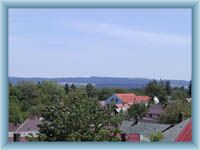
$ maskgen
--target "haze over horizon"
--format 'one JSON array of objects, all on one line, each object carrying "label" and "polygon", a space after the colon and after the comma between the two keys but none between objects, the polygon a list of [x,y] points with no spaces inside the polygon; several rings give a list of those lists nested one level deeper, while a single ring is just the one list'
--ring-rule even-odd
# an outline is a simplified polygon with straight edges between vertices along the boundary
[{"label": "haze over horizon", "polygon": [[11,8],[9,11],[9,77],[36,77],[43,78],[88,77],[94,76],[99,77],[141,78],[179,80],[191,80],[192,73],[191,68],[191,54],[192,50],[191,45],[191,24],[191,9],[18,9]]},{"label": "haze over horizon", "polygon": [[9,78],[28,78],[26,79],[33,78],[38,78],[51,79],[58,78],[56,79],[67,78],[117,78],[132,79],[143,79],[158,80],[178,80],[189,81],[192,79],[187,80],[183,79],[169,79],[155,78],[141,77],[118,77],[104,76],[87,76],[89,77],[84,76],[80,77],[81,76],[73,77],[24,77],[18,76],[20,77],[14,76],[9,76]]}]

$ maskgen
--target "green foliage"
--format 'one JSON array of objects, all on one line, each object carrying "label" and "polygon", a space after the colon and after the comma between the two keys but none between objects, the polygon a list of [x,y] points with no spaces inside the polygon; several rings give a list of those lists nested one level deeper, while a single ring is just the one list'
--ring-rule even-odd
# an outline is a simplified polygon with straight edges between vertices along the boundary
[{"label": "green foliage", "polygon": [[[117,141],[116,136],[114,136],[115,130],[116,121],[115,116],[110,116],[110,112],[106,112],[103,108],[100,107],[99,103],[95,100],[88,100],[86,95],[80,93],[74,92],[70,92],[67,98],[63,99],[56,98],[56,106],[55,103],[50,103],[43,112],[44,123],[40,126],[40,133],[38,139],[40,141]],[[113,122],[113,118],[115,121]]]},{"label": "green foliage", "polygon": [[38,137],[36,137],[31,133],[30,133],[25,137],[26,139],[27,140],[30,142],[31,141],[38,141],[37,138]]},{"label": "green foliage", "polygon": [[86,91],[88,98],[94,98],[96,96],[96,92],[95,87],[91,84],[87,84],[86,87]]},{"label": "green foliage", "polygon": [[172,90],[171,87],[170,81],[168,80],[165,84],[166,91],[168,95],[171,95]]},{"label": "green foliage", "polygon": [[141,118],[146,114],[147,110],[147,106],[146,108],[145,104],[135,104],[131,106],[128,110],[128,116],[129,118],[133,118],[133,117],[137,120],[139,116]]},{"label": "green foliage", "polygon": [[20,109],[20,107],[17,103],[12,100],[11,99],[9,106],[9,122],[16,123],[22,123],[24,120],[23,115]]},{"label": "green foliage", "polygon": [[66,94],[68,94],[70,90],[69,86],[66,82],[65,86],[65,90]]},{"label": "green foliage", "polygon": [[129,92],[134,93],[134,94],[139,95],[146,95],[146,93],[145,88],[138,88],[134,89],[129,89],[128,93]]},{"label": "green foliage", "polygon": [[174,124],[178,123],[178,119],[179,113],[183,113],[184,118],[187,118],[191,117],[191,103],[186,102],[182,101],[177,101],[172,104],[170,104],[166,107],[164,111],[161,115],[159,119],[160,121],[160,123],[169,124]]},{"label": "green foliage", "polygon": [[158,132],[155,134],[151,134],[150,139],[151,142],[156,142],[161,141],[164,137],[162,132]]},{"label": "green foliage", "polygon": [[100,100],[104,100],[113,95],[114,93],[113,89],[109,88],[101,88],[103,89],[99,89],[98,92],[98,99]]},{"label": "green foliage", "polygon": [[187,92],[184,90],[179,89],[175,89],[172,93],[172,99],[175,100],[179,100],[186,101],[187,96]]},{"label": "green foliage", "polygon": [[163,104],[167,103],[167,97],[166,97],[167,95],[164,84],[163,82],[159,83],[155,80],[151,81],[146,87],[146,94],[153,98],[155,96],[157,96],[160,102]]},{"label": "green foliage", "polygon": [[71,89],[73,90],[76,90],[76,87],[74,83],[71,85]]},{"label": "green foliage", "polygon": [[38,84],[39,89],[41,92],[41,96],[42,102],[44,102],[46,104],[50,103],[48,102],[51,101],[55,101],[53,100],[57,97],[60,98],[64,98],[66,95],[65,88],[64,90],[63,86],[60,85],[53,81],[43,81],[39,86]]},{"label": "green foliage", "polygon": [[128,89],[120,88],[113,88],[113,92],[116,93],[128,93],[130,91]]}]

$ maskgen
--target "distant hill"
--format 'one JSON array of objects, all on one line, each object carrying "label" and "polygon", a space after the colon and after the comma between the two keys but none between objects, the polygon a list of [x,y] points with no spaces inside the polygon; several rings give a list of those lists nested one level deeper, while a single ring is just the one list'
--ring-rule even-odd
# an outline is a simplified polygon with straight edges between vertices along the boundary
[{"label": "distant hill", "polygon": [[[31,81],[37,83],[37,82],[41,82],[46,80],[55,81],[63,85],[67,83],[70,84],[75,83],[73,84],[80,85],[85,85],[89,83],[94,84],[97,88],[108,87],[128,88],[141,88],[146,86],[152,79],[142,78],[125,78],[107,77],[90,77],[64,78],[29,78],[13,77],[9,77],[9,81],[13,84],[17,84],[18,82],[25,81]],[[189,81],[183,80],[170,80],[172,86],[175,87],[182,87],[180,86],[188,87],[189,83]],[[165,81],[167,80],[162,80]]]}]

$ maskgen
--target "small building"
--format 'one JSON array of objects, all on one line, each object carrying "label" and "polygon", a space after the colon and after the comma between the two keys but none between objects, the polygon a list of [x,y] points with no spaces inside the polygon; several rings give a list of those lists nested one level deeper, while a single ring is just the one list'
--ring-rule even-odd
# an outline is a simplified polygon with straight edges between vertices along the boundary
[{"label": "small building", "polygon": [[19,136],[18,140],[24,142],[28,141],[27,140],[26,137],[30,134],[32,134],[35,138],[37,135],[38,132],[39,134],[39,130],[38,126],[41,122],[41,120],[37,118],[29,118],[25,120],[22,124],[16,125],[12,123],[9,123],[9,133],[8,131],[9,142],[15,141],[14,140],[14,135],[18,134],[17,135]]},{"label": "small building", "polygon": [[156,119],[158,119],[160,117],[161,113],[163,113],[164,110],[162,104],[158,103],[159,104],[151,104],[148,111],[146,115],[147,118]]},{"label": "small building", "polygon": [[133,121],[123,121],[120,127],[120,129],[123,133],[127,135],[132,134],[136,134],[140,135],[140,141],[151,141],[149,140],[152,133],[162,132],[171,127],[171,125],[169,124],[164,124],[154,123],[144,122],[138,121],[140,122],[136,123]]}]

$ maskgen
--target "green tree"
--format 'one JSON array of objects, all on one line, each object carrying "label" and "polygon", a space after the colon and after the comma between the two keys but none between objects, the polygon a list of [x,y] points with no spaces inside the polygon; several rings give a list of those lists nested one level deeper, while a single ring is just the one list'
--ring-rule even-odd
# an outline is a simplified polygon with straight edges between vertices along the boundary
[{"label": "green tree", "polygon": [[[113,117],[102,108],[97,101],[93,100],[88,100],[86,95],[75,92],[70,92],[66,98],[62,99],[56,98],[54,102],[50,103],[43,112],[42,116],[44,118],[43,122],[39,127],[40,132],[38,138],[39,141],[114,141],[119,140],[115,135],[116,128],[112,122]],[[55,104],[56,101],[56,106]]]},{"label": "green tree", "polygon": [[156,80],[152,80],[154,81],[149,82],[147,86],[146,87],[146,94],[153,98],[155,96],[157,96],[160,102],[163,104],[167,103],[167,94],[164,86],[161,85],[163,84],[159,84]]},{"label": "green tree", "polygon": [[174,124],[178,123],[178,119],[179,119],[178,117],[180,113],[183,113],[184,118],[188,118],[191,117],[191,103],[189,103],[185,101],[177,101],[171,104],[168,104],[164,111],[160,116],[159,119],[160,123],[169,124]]},{"label": "green tree", "polygon": [[162,140],[163,138],[164,140],[164,136],[162,132],[158,132],[154,134],[151,134],[150,139],[150,141],[154,142],[158,142]]},{"label": "green tree", "polygon": [[171,94],[172,91],[171,86],[169,79],[168,81],[166,81],[165,85],[166,91],[168,95],[172,95]]},{"label": "green tree", "polygon": [[71,85],[71,89],[73,90],[76,90],[76,87],[74,83]]},{"label": "green tree", "polygon": [[185,101],[187,97],[187,95],[186,91],[179,89],[175,89],[177,90],[173,90],[172,95],[172,99],[175,100],[180,100]]},{"label": "green tree", "polygon": [[101,100],[105,100],[114,94],[114,93],[113,89],[109,88],[102,88],[98,90],[98,99]]},{"label": "green tree", "polygon": [[133,118],[133,116],[136,120],[136,122],[139,116],[141,118],[146,114],[147,110],[147,106],[146,108],[145,104],[135,104],[131,106],[128,110],[128,116],[129,118]]},{"label": "green tree", "polygon": [[40,94],[37,88],[36,84],[34,84],[34,82],[27,81],[23,81],[19,83],[16,87],[17,88],[20,90],[21,94],[21,96],[19,100],[22,102],[21,108],[23,112],[24,110],[25,112],[29,110],[29,109],[32,105],[36,105],[40,103]]},{"label": "green tree", "polygon": [[86,87],[86,92],[88,97],[90,98],[94,98],[96,94],[96,92],[95,87],[91,84],[87,84]]},{"label": "green tree", "polygon": [[42,103],[46,105],[48,105],[49,102],[54,101],[54,100],[56,97],[61,98],[62,98],[66,97],[66,93],[64,88],[62,88],[64,87],[60,85],[53,81],[44,81],[39,85],[38,89],[39,88],[41,94],[40,95],[41,100],[42,98]]},{"label": "green tree", "polygon": [[68,94],[70,90],[68,83],[66,83],[65,86],[65,92]]},{"label": "green tree", "polygon": [[18,124],[16,123],[22,123],[24,120],[23,115],[20,109],[20,106],[16,103],[12,101],[10,101],[9,108],[9,122],[14,123]]},{"label": "green tree", "polygon": [[30,108],[28,111],[29,116],[41,116],[42,111],[45,109],[45,105],[41,103],[40,104],[32,106]]}]

